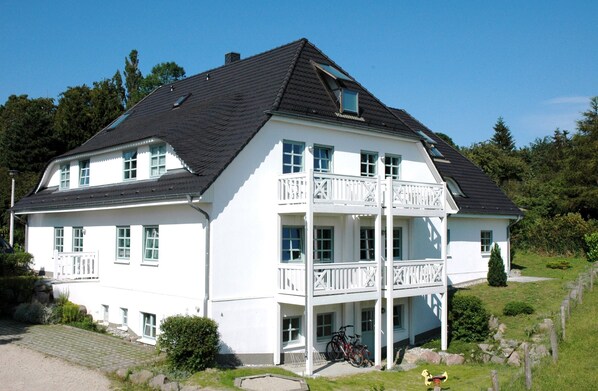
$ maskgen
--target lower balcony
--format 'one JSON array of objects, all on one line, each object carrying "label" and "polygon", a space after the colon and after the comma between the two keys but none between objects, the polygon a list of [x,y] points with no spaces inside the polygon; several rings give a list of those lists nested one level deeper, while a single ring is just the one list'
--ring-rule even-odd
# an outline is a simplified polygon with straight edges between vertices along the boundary
[{"label": "lower balcony", "polygon": [[58,280],[95,280],[99,279],[99,258],[97,252],[55,252],[54,261],[54,278]]},{"label": "lower balcony", "polygon": [[[358,262],[326,263],[314,264],[313,271],[313,298],[337,295],[375,293],[380,285],[386,291],[386,263],[383,264],[381,281],[378,280],[377,262]],[[415,292],[414,294],[431,290],[438,290],[446,286],[445,263],[442,259],[427,259],[423,260],[393,261],[392,284],[393,296],[409,296],[408,292]],[[305,272],[305,264],[299,263],[278,264],[278,293],[284,295],[305,296],[306,277]]]}]

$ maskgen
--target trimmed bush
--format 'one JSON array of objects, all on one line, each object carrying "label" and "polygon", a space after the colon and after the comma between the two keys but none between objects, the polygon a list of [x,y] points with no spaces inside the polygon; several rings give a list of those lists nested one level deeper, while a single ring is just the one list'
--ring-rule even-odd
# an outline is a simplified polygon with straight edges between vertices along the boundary
[{"label": "trimmed bush", "polygon": [[487,277],[489,285],[495,287],[503,287],[507,286],[507,277],[503,260],[500,251],[500,247],[495,243],[491,251],[490,259],[488,265],[488,272]]},{"label": "trimmed bush", "polygon": [[485,308],[481,299],[475,296],[454,296],[449,311],[449,322],[451,333],[451,338],[455,340],[460,340],[466,342],[476,342],[485,340],[488,336],[489,332],[489,321],[490,315]]},{"label": "trimmed bush", "polygon": [[46,324],[50,322],[51,317],[52,313],[51,310],[38,302],[33,302],[31,303],[23,303],[17,306],[13,317],[16,320],[28,323],[37,324]]},{"label": "trimmed bush", "polygon": [[158,348],[166,351],[167,356],[167,360],[172,369],[193,372],[200,371],[214,366],[219,349],[220,340],[216,322],[208,318],[192,316],[172,316],[165,319],[160,326],[161,332],[158,338]]},{"label": "trimmed bush", "polygon": [[534,313],[534,308],[530,305],[526,303],[518,301],[514,301],[506,304],[503,310],[503,315],[508,316],[516,316],[520,314],[530,314]]},{"label": "trimmed bush", "polygon": [[586,246],[586,257],[589,262],[594,262],[598,261],[598,232],[592,232],[594,233],[584,235],[584,239]]}]

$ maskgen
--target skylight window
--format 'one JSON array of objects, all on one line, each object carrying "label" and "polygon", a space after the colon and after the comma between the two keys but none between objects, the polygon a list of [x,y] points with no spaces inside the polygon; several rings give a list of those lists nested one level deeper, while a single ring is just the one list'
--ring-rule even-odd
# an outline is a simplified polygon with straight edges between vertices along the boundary
[{"label": "skylight window", "polygon": [[423,132],[424,131],[418,130],[417,132],[423,139],[425,141],[430,144],[435,145],[436,143],[436,141],[434,140]]},{"label": "skylight window", "polygon": [[180,97],[174,102],[173,107],[173,108],[177,108],[181,106],[187,99],[191,94],[192,93],[188,93]]},{"label": "skylight window", "polygon": [[107,130],[112,130],[114,129],[127,119],[131,112],[126,112],[120,116],[113,122],[108,126]]},{"label": "skylight window", "polygon": [[358,101],[358,92],[351,90],[345,89],[341,89],[341,98],[340,103],[341,113],[348,112],[358,114],[359,110]]},{"label": "skylight window", "polygon": [[429,152],[432,157],[444,158],[444,155],[433,145],[428,148]]},{"label": "skylight window", "polygon": [[450,177],[445,178],[447,186],[452,195],[456,197],[465,197],[465,195],[458,184],[454,179]]},{"label": "skylight window", "polygon": [[346,80],[349,81],[353,81],[350,77],[336,68],[330,65],[328,65],[316,63],[317,67],[330,76],[336,79]]}]

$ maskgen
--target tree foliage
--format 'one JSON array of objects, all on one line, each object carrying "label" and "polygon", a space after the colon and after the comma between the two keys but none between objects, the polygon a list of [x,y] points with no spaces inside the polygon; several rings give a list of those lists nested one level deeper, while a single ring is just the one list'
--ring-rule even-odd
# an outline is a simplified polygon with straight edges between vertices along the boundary
[{"label": "tree foliage", "polygon": [[495,243],[491,251],[490,260],[489,258],[488,267],[487,279],[489,285],[495,287],[503,287],[507,286],[507,275],[505,271],[505,267],[498,244]]},{"label": "tree foliage", "polygon": [[511,134],[510,130],[505,123],[503,118],[499,117],[494,127],[494,134],[491,140],[492,143],[503,151],[508,152],[513,152],[515,148],[515,143]]}]

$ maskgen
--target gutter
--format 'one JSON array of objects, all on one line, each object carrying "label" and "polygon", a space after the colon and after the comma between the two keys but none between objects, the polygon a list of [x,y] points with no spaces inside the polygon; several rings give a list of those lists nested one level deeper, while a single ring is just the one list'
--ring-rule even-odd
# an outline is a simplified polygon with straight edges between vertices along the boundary
[{"label": "gutter", "polygon": [[187,204],[192,208],[203,215],[206,219],[205,240],[205,257],[204,261],[205,269],[204,293],[203,308],[203,316],[208,318],[208,309],[210,286],[210,227],[211,223],[209,214],[198,206],[193,205],[193,196],[189,194],[187,196]]}]

